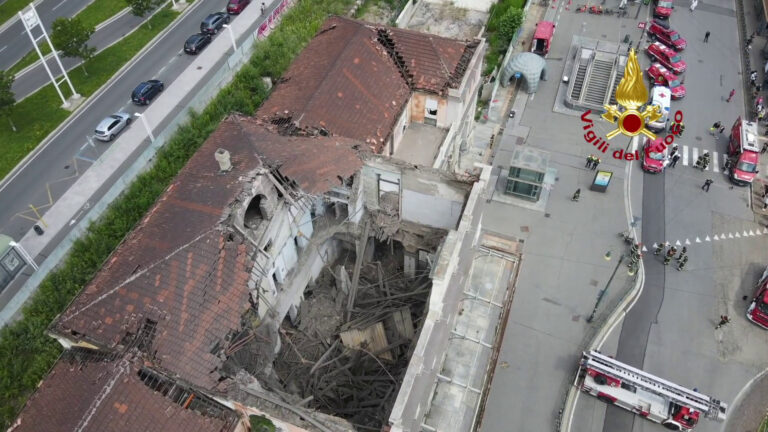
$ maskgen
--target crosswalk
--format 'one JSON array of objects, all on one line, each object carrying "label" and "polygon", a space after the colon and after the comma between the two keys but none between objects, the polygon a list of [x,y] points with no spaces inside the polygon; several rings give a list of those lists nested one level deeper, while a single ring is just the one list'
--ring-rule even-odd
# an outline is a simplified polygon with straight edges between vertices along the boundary
[{"label": "crosswalk", "polygon": [[[701,153],[702,155],[706,150],[701,150],[696,147],[686,145],[682,145],[682,149],[680,163],[685,166],[694,166],[696,161]],[[712,170],[714,172],[720,172],[720,167],[724,166],[728,155],[719,152],[709,151],[711,158],[711,162],[706,171]]]}]

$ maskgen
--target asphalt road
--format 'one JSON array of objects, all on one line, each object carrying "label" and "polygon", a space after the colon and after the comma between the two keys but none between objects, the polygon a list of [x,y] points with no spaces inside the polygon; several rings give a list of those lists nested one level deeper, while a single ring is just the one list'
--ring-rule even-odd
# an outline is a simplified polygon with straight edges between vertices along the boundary
[{"label": "asphalt road", "polygon": [[[150,16],[140,17],[127,13],[94,32],[89,41],[88,45],[96,48],[98,52],[110,46],[124,37],[143,23]],[[26,71],[22,74],[17,74],[12,88],[17,100],[23,99],[49,83],[50,79],[43,65],[39,63],[37,66]],[[78,58],[72,58],[60,57],[63,66],[68,71],[79,65],[82,61]],[[46,61],[50,69],[55,76],[61,76],[60,69],[54,57],[49,57]]]},{"label": "asphalt road", "polygon": [[[17,19],[15,22],[0,33],[0,70],[6,70],[13,65],[33,48],[32,42],[27,34],[21,21]],[[71,17],[90,4],[94,0],[44,0],[35,7],[47,32],[50,32],[52,22],[59,17]]]},{"label": "asphalt road", "polygon": [[[215,10],[224,3],[209,1],[198,1],[189,5],[192,9],[178,21],[174,22],[173,28],[136,62],[125,69],[119,78],[104,92],[88,101],[89,106],[76,114],[69,120],[68,124],[14,175],[7,178],[0,188],[0,232],[18,240],[33,226],[35,216],[30,206],[34,206],[41,215],[76,181],[78,175],[88,168],[92,160],[109,148],[109,144],[95,141],[89,146],[88,139],[97,124],[105,115],[120,111],[143,112],[145,108],[132,105],[129,100],[131,92],[140,81],[155,78],[165,81],[166,87],[191,63],[192,57],[182,52],[183,43],[189,35],[199,31],[199,24],[204,17]],[[212,71],[226,59],[222,58],[216,65],[211,65]],[[162,95],[152,103],[163,103]],[[154,127],[160,131],[165,124],[160,123]],[[256,28],[258,19],[252,25],[252,30]],[[228,37],[220,32],[217,37]],[[131,127],[137,127],[136,121]]]}]

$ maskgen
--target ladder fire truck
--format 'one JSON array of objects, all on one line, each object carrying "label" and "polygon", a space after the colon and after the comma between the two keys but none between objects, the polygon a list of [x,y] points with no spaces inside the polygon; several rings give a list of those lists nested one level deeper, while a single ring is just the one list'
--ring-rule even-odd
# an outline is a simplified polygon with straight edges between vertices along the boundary
[{"label": "ladder fire truck", "polygon": [[583,391],[592,395],[606,403],[616,405],[662,425],[669,430],[680,431],[691,431],[697,423],[701,414],[708,418],[723,421],[726,417],[727,404],[700,393],[683,387],[622,363],[596,351],[582,353],[577,382]]}]

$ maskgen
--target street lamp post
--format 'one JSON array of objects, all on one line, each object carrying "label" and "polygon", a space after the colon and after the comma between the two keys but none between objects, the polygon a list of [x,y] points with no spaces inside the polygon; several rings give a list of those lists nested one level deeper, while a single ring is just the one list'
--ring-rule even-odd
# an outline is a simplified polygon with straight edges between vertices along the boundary
[{"label": "street lamp post", "polygon": [[224,27],[227,29],[230,36],[231,42],[233,46],[233,50],[236,51],[237,49],[235,38],[232,30],[231,26],[227,24],[223,24],[223,28]]},{"label": "street lamp post", "polygon": [[626,255],[622,254],[619,259],[615,268],[606,285],[604,289],[599,292],[593,309],[590,315],[586,320],[589,324],[593,321],[598,308],[604,296],[607,292],[610,285],[615,275],[625,256]]},{"label": "street lamp post", "polygon": [[134,116],[140,118],[150,138],[151,142],[153,142],[154,144],[155,138],[148,123],[146,119],[142,114],[143,113],[134,113]]}]

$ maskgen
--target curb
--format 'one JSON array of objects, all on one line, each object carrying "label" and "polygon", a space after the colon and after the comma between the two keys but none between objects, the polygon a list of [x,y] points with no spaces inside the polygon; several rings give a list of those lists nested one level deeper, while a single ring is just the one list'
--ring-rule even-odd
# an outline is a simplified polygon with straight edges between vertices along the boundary
[{"label": "curb", "polygon": [[[44,139],[23,159],[0,181],[0,193],[7,184],[7,183],[17,176],[19,172],[23,170],[29,162],[33,159],[66,127],[86,108],[90,106],[95,98],[102,94],[117,80],[124,74],[126,70],[142,57],[155,45],[158,40],[164,37],[180,23],[182,18],[193,10],[204,2],[200,1],[192,4],[187,8],[167,27],[146,44],[132,59],[125,64],[106,82],[95,92],[88,97],[84,103],[74,110],[70,116],[55,129]],[[155,13],[156,13],[171,1],[169,0],[164,3]]]},{"label": "curb", "polygon": [[[132,29],[120,38],[113,41],[93,54],[97,55],[117,43],[137,30],[142,25],[145,23],[161,10],[163,8],[158,8],[136,27]],[[41,64],[41,60],[38,60],[24,69],[15,75],[18,78]],[[17,101],[18,102],[22,101],[49,84],[47,83],[35,89],[28,94]],[[67,70],[68,72],[83,64],[82,60]],[[44,57],[44,61],[48,61],[53,55],[51,52]],[[155,41],[154,37],[152,40],[148,42],[148,45]],[[120,12],[120,15],[124,15],[126,10]],[[63,74],[59,74],[55,76],[58,78]],[[113,20],[116,16],[107,21]],[[180,14],[178,18],[179,18],[183,15]],[[141,50],[137,55],[142,53]],[[56,51],[60,54],[62,52]],[[122,70],[121,68],[118,73]]]},{"label": "curb", "polygon": [[[19,16],[18,11],[17,13],[13,15],[13,17],[8,19],[5,23],[0,26],[0,32],[2,32],[12,25],[20,19]],[[39,5],[43,0],[35,0],[32,4],[35,6]]]}]

